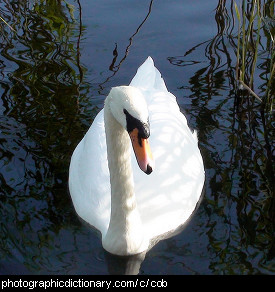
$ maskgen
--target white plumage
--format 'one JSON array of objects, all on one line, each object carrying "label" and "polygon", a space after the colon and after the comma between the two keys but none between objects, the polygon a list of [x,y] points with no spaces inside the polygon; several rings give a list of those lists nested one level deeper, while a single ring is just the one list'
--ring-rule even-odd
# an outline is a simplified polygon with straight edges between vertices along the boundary
[{"label": "white plumage", "polygon": [[[154,66],[153,59],[149,58],[142,64],[128,87],[117,87],[111,91],[105,102],[105,108],[99,112],[90,128],[73,153],[70,166],[69,181],[69,187],[74,206],[79,216],[96,228],[101,231],[104,248],[112,253],[123,255],[134,254],[144,251],[148,248],[150,240],[158,236],[175,229],[186,221],[193,212],[200,197],[204,182],[204,170],[203,161],[198,146],[196,132],[192,133],[187,124],[185,116],[181,113],[175,97],[169,93],[159,72]],[[126,106],[131,115],[145,123],[149,112],[150,132],[149,140],[155,163],[155,167],[150,175],[146,175],[138,166],[135,155],[130,146],[130,140],[127,132],[123,112]],[[119,132],[108,139],[110,144],[114,143],[116,146],[109,147],[108,155],[106,143],[105,124],[109,121],[110,133]],[[114,174],[113,181],[112,207],[118,214],[111,218],[112,225],[109,229],[111,209],[111,193],[110,174],[111,170]],[[114,156],[119,156],[117,162],[111,162],[108,168],[108,156]],[[121,148],[119,153],[115,152],[116,147]],[[123,101],[119,101],[121,94]],[[119,138],[121,141],[112,141]],[[131,162],[127,165],[127,159]]]}]

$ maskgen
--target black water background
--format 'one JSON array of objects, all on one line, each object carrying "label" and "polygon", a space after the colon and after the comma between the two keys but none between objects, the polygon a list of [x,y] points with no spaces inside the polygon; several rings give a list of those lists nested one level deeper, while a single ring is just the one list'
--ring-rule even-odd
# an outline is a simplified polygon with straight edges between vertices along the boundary
[{"label": "black water background", "polygon": [[[98,235],[79,220],[74,211],[67,188],[68,169],[70,157],[74,148],[82,137],[103,105],[104,99],[112,86],[129,83],[139,65],[151,54],[162,73],[168,88],[175,95],[192,128],[197,129],[206,170],[206,188],[204,198],[195,216],[183,232],[176,236],[161,242],[148,252],[140,268],[140,274],[275,274],[274,247],[274,185],[272,115],[252,97],[238,90],[235,79],[236,22],[230,1],[181,1],[52,1],[0,1],[1,16],[14,28],[16,33],[1,21],[0,90],[0,191],[1,217],[0,221],[0,274],[106,274],[111,270]],[[253,88],[260,96],[264,97],[268,78],[268,63],[271,55],[268,40],[263,34]]]}]

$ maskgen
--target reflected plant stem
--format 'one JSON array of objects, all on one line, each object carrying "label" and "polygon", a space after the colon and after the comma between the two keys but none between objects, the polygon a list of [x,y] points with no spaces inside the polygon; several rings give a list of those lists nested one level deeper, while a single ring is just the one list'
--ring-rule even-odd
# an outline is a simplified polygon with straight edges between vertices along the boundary
[{"label": "reflected plant stem", "polygon": [[0,15],[0,18],[12,31],[17,32],[3,19]]},{"label": "reflected plant stem", "polygon": [[[260,102],[267,100],[270,104],[271,109],[272,111],[272,102],[270,102],[269,98],[264,98],[262,99],[252,90],[254,81],[254,77],[258,54],[258,48],[260,44],[260,33],[262,28],[261,24],[262,24],[264,9],[262,13],[261,2],[258,0],[254,0],[251,3],[247,4],[245,0],[242,0],[242,5],[240,11],[235,1],[234,2],[235,11],[238,19],[238,43],[236,57],[237,57],[236,68],[236,79],[239,84],[239,88],[247,90],[249,94],[255,97]],[[270,72],[270,79],[267,84],[266,95],[268,96],[270,92],[270,81],[272,78],[272,69]],[[255,29],[253,28],[255,19],[257,19],[257,28]],[[247,68],[250,62],[250,73]],[[250,54],[252,61],[248,61]],[[257,37],[254,40],[254,34]],[[246,19],[248,19],[248,23],[246,23]]]},{"label": "reflected plant stem", "polygon": [[81,5],[79,0],[77,0],[77,2],[79,6],[79,33],[77,43],[77,64],[79,71],[80,76],[79,85],[82,83],[83,77],[83,72],[82,68],[80,64],[80,55],[81,57],[80,50],[80,44],[82,33],[82,10]]},{"label": "reflected plant stem", "polygon": [[124,56],[121,60],[117,66],[112,66],[114,67],[110,68],[110,70],[114,70],[116,68],[118,69],[116,70],[117,72],[121,64],[126,58],[129,52],[129,50],[132,44],[134,36],[138,33],[141,28],[148,18],[150,14],[152,9],[152,5],[154,0],[151,0],[149,7],[149,10],[145,18],[139,26],[136,31],[129,39],[129,45],[127,47],[125,51],[125,55]]},{"label": "reflected plant stem", "polygon": [[[76,112],[79,112],[79,107],[80,89],[80,85],[82,84],[83,78],[83,71],[80,62],[81,53],[80,52],[80,45],[82,33],[82,8],[79,0],[77,0],[77,1],[79,8],[79,32],[77,40],[77,45],[76,50],[77,48],[76,57],[76,61],[79,72],[79,81],[76,87],[77,92],[76,103],[76,108],[77,108]],[[71,120],[69,128],[69,132],[70,132],[76,119],[77,119],[77,115],[74,115],[74,118]]]},{"label": "reflected plant stem", "polygon": [[99,85],[100,89],[103,90],[103,84],[107,83],[119,70],[121,65],[124,61],[128,55],[129,53],[130,48],[133,42],[133,38],[137,35],[144,23],[146,22],[150,15],[152,10],[152,7],[154,0],[151,0],[149,5],[149,9],[147,15],[138,27],[135,32],[129,39],[129,43],[127,47],[126,48],[124,56],[122,58],[118,64],[118,65],[115,66],[116,61],[118,56],[117,47],[117,42],[113,51],[113,55],[114,57],[110,66],[109,67],[110,70],[113,71],[113,74],[106,79],[105,81],[100,84]]},{"label": "reflected plant stem", "polygon": [[239,80],[239,82],[243,88],[244,88],[252,95],[259,101],[262,102],[262,99],[248,86],[241,80]]},{"label": "reflected plant stem", "polygon": [[81,57],[80,48],[80,44],[82,33],[82,8],[79,0],[77,0],[77,1],[79,8],[79,32],[77,40],[77,43],[76,62],[79,72],[79,82],[77,85],[77,91],[78,95],[77,97],[76,104],[79,111],[79,103],[80,91],[79,89],[83,79],[83,72],[82,68],[80,64],[80,55]]}]

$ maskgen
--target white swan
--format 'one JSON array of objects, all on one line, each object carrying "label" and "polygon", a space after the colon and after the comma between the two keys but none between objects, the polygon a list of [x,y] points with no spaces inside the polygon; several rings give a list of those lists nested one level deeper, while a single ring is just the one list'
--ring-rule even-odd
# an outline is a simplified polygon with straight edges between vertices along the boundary
[{"label": "white swan", "polygon": [[[105,102],[104,109],[99,112],[90,128],[73,153],[71,160],[69,175],[69,187],[74,206],[79,216],[101,232],[103,247],[111,253],[119,255],[130,255],[139,253],[148,249],[150,240],[170,231],[174,230],[188,219],[194,210],[201,195],[204,182],[204,170],[203,161],[200,153],[196,134],[190,131],[185,116],[181,113],[175,97],[169,93],[159,72],[154,66],[152,58],[148,57],[129,85],[112,88]],[[135,150],[135,155],[131,147],[130,139]],[[150,147],[147,141],[150,133]]]}]

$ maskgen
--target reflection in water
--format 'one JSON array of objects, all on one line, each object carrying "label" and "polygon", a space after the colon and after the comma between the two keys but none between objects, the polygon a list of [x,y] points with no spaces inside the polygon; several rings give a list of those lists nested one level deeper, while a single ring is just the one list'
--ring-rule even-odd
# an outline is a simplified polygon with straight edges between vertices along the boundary
[{"label": "reflection in water", "polygon": [[150,15],[150,14],[152,10],[153,0],[151,0],[150,3],[148,12],[144,19],[138,27],[135,32],[129,39],[129,43],[126,48],[125,50],[125,54],[124,55],[118,63],[119,64],[115,65],[117,61],[118,55],[117,48],[117,44],[115,44],[115,47],[113,51],[113,57],[114,55],[111,65],[109,66],[109,70],[113,72],[111,76],[110,76],[102,83],[100,85],[101,88],[106,83],[117,73],[120,68],[121,65],[128,55],[129,53],[130,48],[133,42],[133,38],[137,35],[139,31]]},{"label": "reflection in water", "polygon": [[[104,252],[99,238],[94,231],[82,224],[76,216],[67,189],[68,166],[71,153],[102,105],[103,97],[88,99],[105,88],[109,90],[111,78],[103,78],[95,85],[87,81],[88,69],[81,62],[81,41],[87,31],[82,24],[80,1],[3,1],[0,5],[1,16],[14,28],[15,32],[1,22],[0,86],[0,200],[1,210],[0,229],[0,274],[46,273],[51,274],[77,274],[136,273],[147,268],[147,273],[161,270],[161,262],[165,267],[165,274],[173,264],[177,273],[222,273],[226,274],[243,273],[275,273],[274,227],[275,221],[273,150],[271,115],[263,104],[237,89],[235,78],[235,55],[237,43],[236,21],[230,1],[219,1],[216,10],[217,34],[209,40],[200,39],[195,46],[188,48],[179,56],[170,56],[166,53],[169,64],[185,73],[188,67],[190,78],[178,86],[177,96],[192,124],[197,129],[207,171],[206,192],[197,216],[189,223],[191,238],[176,236],[157,246],[146,255],[125,259],[115,257]],[[269,75],[268,67],[271,56],[271,38],[267,33],[260,38],[260,49],[253,89],[264,99]],[[135,33],[129,40],[131,45],[140,42],[136,35],[147,28],[144,24],[153,14],[159,2],[147,1],[144,10],[144,21],[139,23]],[[131,55],[128,46],[120,59],[116,51],[110,66],[109,74],[114,75],[124,60]],[[157,263],[155,268],[150,267],[150,263]],[[136,65],[142,61],[136,56]]]},{"label": "reflection in water", "polygon": [[140,268],[140,266],[144,259],[146,255],[144,251],[143,253],[131,256],[119,256],[113,255],[107,252],[105,252],[105,258],[108,266],[108,270],[109,274],[114,275],[135,275],[139,274]]},{"label": "reflection in water", "polygon": [[[79,81],[78,76],[80,67],[77,61],[77,52],[74,41],[78,39],[79,25],[74,22],[69,10],[58,2],[52,0],[50,5],[42,1],[31,6],[26,2],[5,1],[3,13],[8,22],[12,24],[17,33],[10,32],[5,28],[1,32],[6,41],[1,44],[2,73],[1,84],[1,128],[0,132],[1,150],[0,172],[1,186],[1,257],[5,263],[3,270],[9,269],[9,262],[17,262],[22,264],[31,271],[38,271],[47,265],[49,253],[54,253],[55,248],[62,246],[56,242],[62,229],[62,222],[73,216],[70,206],[70,202],[66,194],[67,168],[72,140],[81,130],[81,123],[74,118],[78,109],[77,102],[79,95]],[[70,126],[74,123],[74,129]],[[46,270],[50,269],[51,263]]]},{"label": "reflection in water", "polygon": [[[245,92],[239,91],[236,84],[235,67],[236,57],[234,53],[237,47],[237,38],[234,32],[234,17],[232,7],[224,1],[220,1],[216,11],[217,29],[217,35],[209,41],[200,44],[190,49],[183,56],[167,58],[173,65],[182,66],[194,65],[194,69],[199,68],[194,73],[187,86],[181,86],[185,99],[190,98],[191,102],[189,114],[197,127],[207,167],[208,185],[208,195],[204,203],[205,212],[208,216],[208,220],[205,226],[209,240],[208,248],[213,259],[210,265],[212,271],[218,273],[258,273],[270,271],[274,271],[274,225],[275,221],[274,182],[274,169],[272,165],[272,117],[265,104],[261,104]],[[261,49],[257,73],[260,78],[256,91],[265,98],[269,68],[266,63],[270,56],[269,37],[267,33],[265,38],[261,38],[260,43]],[[192,55],[197,50],[204,50],[207,62],[204,66],[205,59],[201,60]],[[248,5],[248,11],[252,7]]]}]

